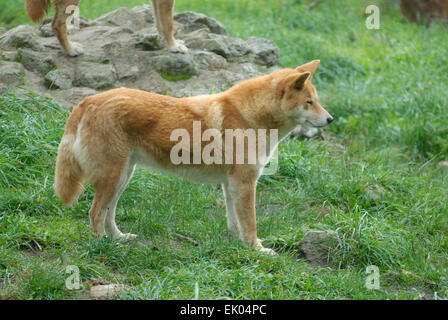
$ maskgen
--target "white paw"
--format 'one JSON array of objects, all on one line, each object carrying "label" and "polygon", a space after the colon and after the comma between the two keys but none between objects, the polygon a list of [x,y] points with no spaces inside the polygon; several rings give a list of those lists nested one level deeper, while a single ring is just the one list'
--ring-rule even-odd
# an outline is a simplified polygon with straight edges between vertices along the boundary
[{"label": "white paw", "polygon": [[270,255],[272,256],[277,254],[274,250],[267,248],[263,247],[263,246],[260,239],[257,239],[256,242],[255,248],[256,250],[265,254]]},{"label": "white paw", "polygon": [[256,249],[262,253],[273,256],[278,254],[273,250],[268,248],[262,247],[263,248],[258,248]]},{"label": "white paw", "polygon": [[128,242],[133,240],[137,238],[137,235],[131,233],[127,233],[125,234],[121,234],[116,238],[120,241],[118,242]]},{"label": "white paw", "polygon": [[168,47],[168,48],[170,52],[179,53],[188,53],[188,49],[183,43],[183,41],[179,40],[177,40],[175,45],[171,46]]},{"label": "white paw", "polygon": [[71,49],[68,53],[68,55],[73,57],[76,56],[83,54],[84,50],[81,44],[74,42],[72,42],[71,45]]}]

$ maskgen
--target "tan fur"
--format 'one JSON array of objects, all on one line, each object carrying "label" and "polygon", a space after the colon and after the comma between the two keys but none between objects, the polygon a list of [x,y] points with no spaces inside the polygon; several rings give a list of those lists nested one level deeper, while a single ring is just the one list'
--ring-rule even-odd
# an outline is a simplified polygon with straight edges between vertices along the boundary
[{"label": "tan fur", "polygon": [[[331,116],[318,104],[316,91],[309,79],[320,61],[314,61],[295,69],[282,69],[271,74],[245,81],[219,94],[185,98],[174,98],[138,90],[121,88],[90,96],[75,107],[68,120],[58,153],[55,183],[56,193],[64,203],[70,203],[80,192],[80,182],[92,183],[96,193],[90,212],[90,218],[95,235],[105,234],[124,240],[136,237],[130,234],[123,235],[115,225],[115,210],[118,199],[129,181],[137,163],[199,182],[222,184],[226,201],[228,225],[230,231],[240,238],[247,246],[267,252],[272,250],[263,248],[256,232],[255,197],[257,180],[263,168],[260,164],[211,164],[173,164],[169,153],[177,141],[170,141],[171,131],[184,127],[193,137],[193,121],[201,121],[201,133],[210,128],[218,129],[223,135],[223,150],[225,145],[224,129],[278,129],[280,139],[284,138],[299,124],[309,123],[316,127],[323,127],[333,120]],[[275,149],[275,145],[270,148],[270,154]],[[232,156],[236,157],[235,147]]]},{"label": "tan fur", "polygon": [[37,23],[37,22],[41,21],[44,16],[48,10],[50,4],[50,0],[26,0],[25,3],[25,10],[27,15],[32,21]]},{"label": "tan fur", "polygon": [[64,136],[58,148],[58,154],[56,162],[55,183],[55,192],[64,204],[69,205],[74,202],[76,198],[82,190],[82,171],[78,161],[75,158],[73,149],[73,145],[75,142],[77,130],[84,109],[82,102],[72,113],[67,122],[65,128]]},{"label": "tan fur", "polygon": [[400,7],[402,14],[412,22],[417,22],[418,18],[422,19],[424,22],[428,23],[434,18],[444,19],[448,19],[448,0],[400,0]]},{"label": "tan fur", "polygon": [[[83,50],[80,44],[70,42],[67,35],[67,19],[75,12],[67,12],[67,7],[72,6],[78,6],[80,0],[53,0],[55,11],[52,23],[52,27],[55,34],[64,50],[71,56],[76,56],[82,54]],[[174,37],[174,24],[173,20],[174,0],[151,0],[153,5],[155,18],[158,31],[164,38],[170,50],[180,52],[186,52],[187,48],[183,45],[177,42]],[[25,0],[25,9],[28,16],[33,22],[40,22],[50,6],[50,0]]]}]

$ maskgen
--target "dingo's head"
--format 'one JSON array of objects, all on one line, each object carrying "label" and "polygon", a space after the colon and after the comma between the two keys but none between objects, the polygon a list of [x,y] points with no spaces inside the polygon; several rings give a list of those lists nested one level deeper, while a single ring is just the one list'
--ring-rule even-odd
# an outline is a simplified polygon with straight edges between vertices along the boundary
[{"label": "dingo's head", "polygon": [[281,109],[285,112],[288,119],[297,124],[303,124],[318,128],[326,126],[333,121],[333,117],[318,103],[318,96],[315,88],[311,83],[311,78],[313,74],[320,62],[319,60],[315,60],[294,69],[285,69],[278,71],[283,80],[278,81],[278,89],[280,93],[281,101]]}]

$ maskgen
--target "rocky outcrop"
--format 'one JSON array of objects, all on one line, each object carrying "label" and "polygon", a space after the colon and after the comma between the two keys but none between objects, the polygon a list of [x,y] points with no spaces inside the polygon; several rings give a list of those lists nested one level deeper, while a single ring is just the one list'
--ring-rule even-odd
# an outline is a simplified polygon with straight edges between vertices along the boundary
[{"label": "rocky outcrop", "polygon": [[13,86],[13,87],[24,84],[23,83],[23,78],[25,74],[25,70],[23,66],[19,63],[15,62],[0,62],[0,83],[1,83],[5,86]]},{"label": "rocky outcrop", "polygon": [[279,49],[272,41],[254,37],[245,40],[229,37],[223,25],[214,19],[198,13],[186,12],[175,14],[175,22],[176,38],[184,42],[190,52],[186,54],[168,52],[154,25],[151,5],[144,5],[133,8],[120,8],[93,21],[82,19],[78,30],[72,30],[69,35],[70,39],[81,44],[85,50],[84,54],[77,57],[70,57],[63,52],[51,28],[50,20],[46,20],[39,29],[26,25],[19,26],[6,32],[0,33],[0,86],[19,92],[23,88],[51,98],[65,107],[73,107],[86,96],[115,87],[129,87],[179,97],[211,93],[224,90],[242,80],[268,73],[275,69],[279,56]]}]

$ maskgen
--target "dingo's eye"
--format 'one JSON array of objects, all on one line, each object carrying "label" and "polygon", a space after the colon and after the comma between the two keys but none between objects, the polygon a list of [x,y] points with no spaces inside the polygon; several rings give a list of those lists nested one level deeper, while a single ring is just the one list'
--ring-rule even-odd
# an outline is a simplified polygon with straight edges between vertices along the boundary
[{"label": "dingo's eye", "polygon": [[312,105],[313,103],[313,101],[308,101],[306,102],[308,105]]}]

